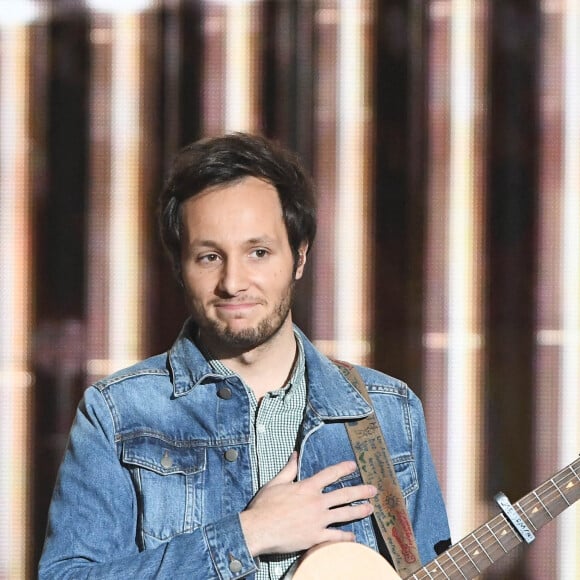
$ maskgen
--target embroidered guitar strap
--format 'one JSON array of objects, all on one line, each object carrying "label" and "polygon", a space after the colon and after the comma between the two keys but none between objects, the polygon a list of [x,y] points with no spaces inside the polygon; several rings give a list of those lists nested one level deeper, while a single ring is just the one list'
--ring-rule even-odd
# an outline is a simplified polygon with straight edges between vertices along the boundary
[{"label": "embroidered guitar strap", "polygon": [[[402,578],[406,578],[418,570],[421,566],[417,545],[404,500],[387,445],[374,412],[363,420],[347,422],[346,427],[363,482],[375,486],[379,492],[371,501],[374,508],[373,514],[392,559],[396,571]],[[356,369],[347,362],[333,360],[338,368],[345,377],[359,392],[372,408],[372,403],[364,382]]]}]

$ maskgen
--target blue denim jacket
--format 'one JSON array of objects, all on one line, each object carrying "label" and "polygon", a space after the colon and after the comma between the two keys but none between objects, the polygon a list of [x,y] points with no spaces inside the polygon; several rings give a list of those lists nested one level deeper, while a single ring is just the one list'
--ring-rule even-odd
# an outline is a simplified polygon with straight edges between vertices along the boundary
[{"label": "blue denim jacket", "polygon": [[[85,578],[158,578],[199,580],[253,578],[257,563],[248,551],[240,525],[239,513],[246,508],[252,497],[248,395],[237,377],[217,378],[191,339],[188,322],[172,349],[98,382],[86,391],[77,413],[51,503],[46,540],[39,568],[40,579]],[[435,557],[434,545],[450,537],[446,514],[426,438],[421,402],[404,383],[371,369],[357,367],[366,383],[387,440],[411,518],[423,564]],[[308,380],[308,402],[299,442],[299,479],[306,478],[337,462],[354,459],[343,421],[367,416],[371,409],[333,364],[303,336]],[[343,525],[355,533],[358,542],[377,548],[371,520],[367,519]],[[327,488],[362,483],[358,472]]]}]

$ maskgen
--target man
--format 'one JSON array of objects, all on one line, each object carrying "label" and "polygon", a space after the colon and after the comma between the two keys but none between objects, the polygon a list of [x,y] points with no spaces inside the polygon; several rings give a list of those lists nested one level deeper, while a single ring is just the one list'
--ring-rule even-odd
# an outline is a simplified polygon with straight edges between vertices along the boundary
[{"label": "man", "polygon": [[[241,133],[196,142],[179,152],[161,198],[160,221],[162,236],[192,314],[170,351],[103,379],[87,390],[77,414],[52,501],[46,541],[40,564],[40,578],[187,578],[196,580],[240,578],[281,578],[303,550],[326,541],[357,541],[378,549],[369,500],[378,490],[361,482],[344,422],[369,416],[371,408],[331,361],[324,357],[293,324],[291,310],[294,287],[303,274],[316,229],[314,189],[294,156],[265,139]],[[389,446],[424,563],[435,557],[435,546],[449,537],[447,518],[428,447],[420,401],[403,383],[373,370],[359,367]]]}]

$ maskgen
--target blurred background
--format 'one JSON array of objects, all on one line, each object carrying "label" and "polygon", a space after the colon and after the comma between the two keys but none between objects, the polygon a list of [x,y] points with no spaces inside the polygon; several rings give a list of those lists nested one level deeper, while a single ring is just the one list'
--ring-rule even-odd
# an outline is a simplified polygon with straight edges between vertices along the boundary
[{"label": "blurred background", "polygon": [[[97,378],[170,346],[187,313],[161,249],[155,223],[156,198],[171,158],[181,146],[200,137],[236,130],[264,133],[297,151],[319,185],[319,234],[296,303],[296,320],[326,354],[371,365],[405,380],[423,399],[431,442],[456,541],[499,511],[492,497],[501,489],[514,502],[579,457],[580,437],[580,0],[53,0],[0,0],[0,456],[0,579],[34,578],[42,544],[50,496],[76,405],[84,389]],[[576,505],[540,531],[531,546],[514,550],[484,574],[485,579],[580,579],[580,511]]]}]

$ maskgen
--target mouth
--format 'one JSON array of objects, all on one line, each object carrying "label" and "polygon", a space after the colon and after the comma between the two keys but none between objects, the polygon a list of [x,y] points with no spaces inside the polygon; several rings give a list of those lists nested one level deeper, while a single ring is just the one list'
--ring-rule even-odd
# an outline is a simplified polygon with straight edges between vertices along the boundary
[{"label": "mouth", "polygon": [[229,302],[216,302],[213,307],[219,312],[231,315],[241,315],[249,312],[256,307],[260,305],[260,303],[256,301],[252,300],[245,300],[247,301]]},{"label": "mouth", "polygon": [[256,303],[237,303],[233,304],[217,304],[215,308],[221,309],[227,311],[235,311],[248,309],[253,307],[257,305]]}]

